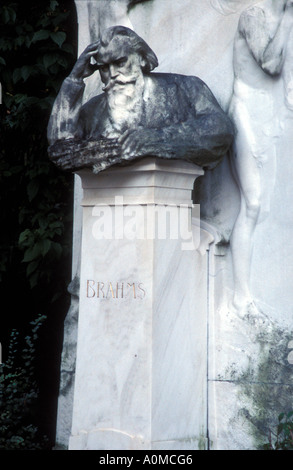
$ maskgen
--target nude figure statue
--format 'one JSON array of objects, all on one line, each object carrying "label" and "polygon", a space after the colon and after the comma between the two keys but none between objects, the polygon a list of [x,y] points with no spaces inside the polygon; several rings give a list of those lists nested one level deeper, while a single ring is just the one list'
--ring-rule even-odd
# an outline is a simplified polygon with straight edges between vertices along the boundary
[{"label": "nude figure statue", "polygon": [[276,119],[277,113],[277,99],[275,88],[281,74],[285,56],[287,40],[293,23],[293,0],[264,0],[245,10],[241,13],[234,44],[234,87],[229,112],[236,129],[233,152],[231,161],[233,169],[240,191],[240,210],[231,237],[231,246],[234,274],[234,296],[232,304],[240,316],[250,315],[261,318],[262,314],[257,308],[251,295],[249,282],[253,245],[253,236],[256,226],[261,220],[269,209],[269,198],[270,182],[265,180],[264,170],[270,166],[274,171],[276,156],[275,140],[277,131]]}]

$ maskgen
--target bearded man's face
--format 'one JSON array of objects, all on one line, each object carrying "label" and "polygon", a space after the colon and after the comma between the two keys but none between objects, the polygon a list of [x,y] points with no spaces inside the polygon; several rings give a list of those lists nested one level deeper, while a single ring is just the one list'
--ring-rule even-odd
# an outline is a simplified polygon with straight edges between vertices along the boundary
[{"label": "bearded man's face", "polygon": [[145,64],[144,59],[130,48],[128,42],[120,38],[114,38],[107,46],[101,47],[96,58],[102,82],[105,84],[103,90],[106,94],[107,98],[108,111],[110,124],[104,136],[111,138],[117,137],[130,129],[134,129],[140,124],[143,106],[144,78],[142,68]]},{"label": "bearded man's face", "polygon": [[120,43],[114,39],[107,46],[101,48],[97,57],[97,61],[102,82],[105,84],[104,91],[108,91],[115,87],[115,88],[129,84],[135,84],[138,79],[142,76],[142,70],[143,60],[140,55],[130,49],[129,45],[125,42]]}]

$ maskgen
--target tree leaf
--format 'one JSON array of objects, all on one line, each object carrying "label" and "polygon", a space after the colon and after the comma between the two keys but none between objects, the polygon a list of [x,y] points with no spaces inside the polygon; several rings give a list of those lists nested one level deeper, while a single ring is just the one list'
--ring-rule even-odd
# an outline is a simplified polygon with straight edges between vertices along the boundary
[{"label": "tree leaf", "polygon": [[63,68],[67,68],[69,63],[69,61],[64,57],[59,57],[57,62],[59,62],[57,63],[63,67]]},{"label": "tree leaf", "polygon": [[31,289],[32,289],[37,286],[39,278],[39,272],[37,271],[35,271],[30,277],[29,281]]},{"label": "tree leaf", "polygon": [[28,277],[34,272],[35,272],[35,271],[39,265],[39,260],[35,260],[37,261],[33,261],[28,264],[27,268],[26,273]]},{"label": "tree leaf", "polygon": [[14,23],[16,19],[16,13],[14,9],[10,6],[8,9],[9,11],[10,21]]},{"label": "tree leaf", "polygon": [[10,16],[8,8],[4,6],[2,12],[2,19],[4,24],[5,24],[9,23],[10,19]]},{"label": "tree leaf", "polygon": [[50,53],[48,53],[43,56],[43,63],[47,70],[52,64],[56,63],[57,59],[58,58],[56,54]]},{"label": "tree leaf", "polygon": [[23,259],[23,262],[30,262],[36,260],[41,254],[41,248],[38,242],[36,244],[30,247],[25,251]]},{"label": "tree leaf", "polygon": [[15,40],[14,42],[15,46],[19,47],[23,45],[25,41],[25,36],[19,35]]},{"label": "tree leaf", "polygon": [[51,247],[51,240],[47,239],[44,239],[39,242],[41,249],[41,253],[43,257],[47,254]]},{"label": "tree leaf", "polygon": [[52,244],[52,247],[55,253],[55,255],[57,258],[58,260],[61,257],[63,250],[62,246],[58,243],[57,244],[56,242]]},{"label": "tree leaf", "polygon": [[42,29],[34,33],[32,40],[32,42],[35,42],[43,40],[48,39],[50,35],[50,31]]},{"label": "tree leaf", "polygon": [[50,3],[50,8],[52,11],[56,11],[55,10],[58,5],[58,1],[54,0],[51,0]]},{"label": "tree leaf", "polygon": [[27,240],[28,240],[28,239],[31,235],[31,231],[29,229],[25,229],[24,231],[20,233],[18,242],[19,244],[20,245]]},{"label": "tree leaf", "polygon": [[29,183],[27,187],[27,191],[28,197],[30,202],[34,199],[38,192],[39,188],[39,181],[35,178],[29,182]]},{"label": "tree leaf", "polygon": [[29,66],[24,66],[22,67],[21,68],[21,76],[24,81],[24,82],[29,78],[31,71],[31,67]]},{"label": "tree leaf", "polygon": [[63,51],[68,53],[72,55],[74,54],[74,50],[72,45],[67,43],[65,44],[63,44],[62,49]]},{"label": "tree leaf", "polygon": [[14,69],[12,76],[13,83],[17,83],[22,77],[21,76],[21,68],[18,68]]},{"label": "tree leaf", "polygon": [[60,48],[64,42],[66,38],[66,33],[61,31],[56,31],[58,32],[52,32],[50,35],[51,38]]}]

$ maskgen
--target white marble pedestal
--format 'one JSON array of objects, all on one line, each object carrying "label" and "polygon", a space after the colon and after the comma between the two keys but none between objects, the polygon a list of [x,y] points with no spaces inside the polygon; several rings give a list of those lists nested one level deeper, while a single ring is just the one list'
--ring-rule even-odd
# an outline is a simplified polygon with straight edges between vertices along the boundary
[{"label": "white marble pedestal", "polygon": [[206,432],[206,258],[197,248],[199,227],[191,230],[192,190],[195,179],[204,173],[198,166],[178,161],[166,161],[150,158],[126,167],[113,168],[96,175],[87,170],[80,172],[84,194],[79,316],[77,354],[72,429],[69,445],[69,450],[179,450],[204,448]]}]

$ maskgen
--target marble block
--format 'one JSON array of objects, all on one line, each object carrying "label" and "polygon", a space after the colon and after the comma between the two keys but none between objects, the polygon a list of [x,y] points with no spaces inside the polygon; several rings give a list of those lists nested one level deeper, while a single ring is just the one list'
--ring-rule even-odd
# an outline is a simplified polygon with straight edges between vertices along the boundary
[{"label": "marble block", "polygon": [[[80,171],[83,189],[83,218],[79,317],[72,429],[68,450],[86,450],[197,449],[206,447],[206,306],[207,292],[206,251],[201,249],[200,228],[191,222],[192,208],[191,195],[195,179],[204,173],[201,169],[187,162],[167,161],[149,158],[128,167],[112,168],[98,175],[86,170]],[[189,225],[182,229],[183,222]]]}]

